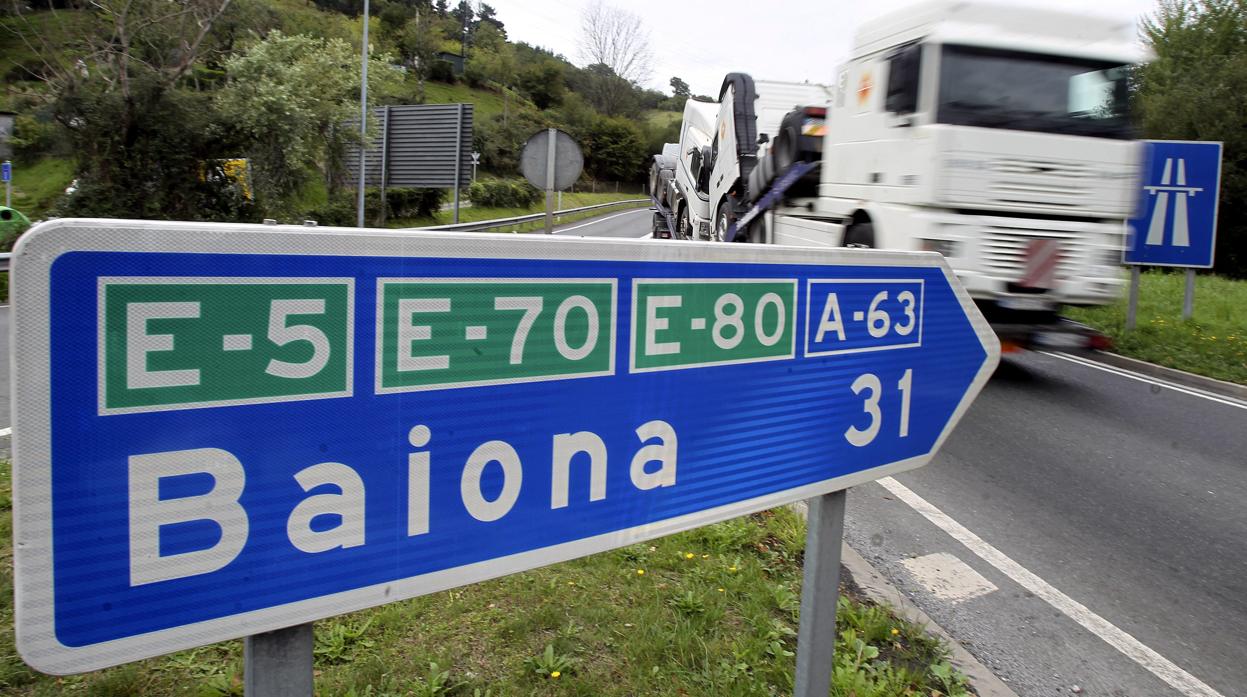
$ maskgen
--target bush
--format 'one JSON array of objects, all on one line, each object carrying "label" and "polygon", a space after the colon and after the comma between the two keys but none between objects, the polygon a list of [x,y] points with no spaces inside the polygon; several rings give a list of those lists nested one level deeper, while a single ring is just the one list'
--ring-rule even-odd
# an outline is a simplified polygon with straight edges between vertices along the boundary
[{"label": "bush", "polygon": [[58,127],[54,122],[41,121],[32,116],[20,115],[15,118],[13,134],[10,141],[15,155],[22,160],[28,161],[36,159],[40,156],[51,151],[58,141]]},{"label": "bush", "polygon": [[[387,207],[386,212],[387,219],[402,218],[430,218],[437,213],[446,196],[445,190],[424,188],[416,189],[399,188],[386,190]],[[354,192],[346,192],[321,205],[306,210],[298,222],[304,219],[316,221],[319,226],[355,227],[357,220],[357,204]],[[365,192],[365,220],[376,225],[379,221],[380,190],[370,189]]]},{"label": "bush", "polygon": [[456,82],[456,78],[453,65],[448,61],[439,59],[432,61],[428,76],[430,80],[440,82],[452,84]]},{"label": "bush", "polygon": [[493,208],[528,208],[535,204],[541,196],[541,192],[524,180],[512,179],[477,180],[468,188],[468,197],[474,206]]}]

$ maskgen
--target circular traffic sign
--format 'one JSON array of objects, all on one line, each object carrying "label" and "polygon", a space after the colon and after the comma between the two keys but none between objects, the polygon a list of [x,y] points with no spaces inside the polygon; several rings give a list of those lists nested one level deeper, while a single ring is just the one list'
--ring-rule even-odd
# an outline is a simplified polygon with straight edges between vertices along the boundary
[{"label": "circular traffic sign", "polygon": [[[570,188],[579,177],[583,168],[583,156],[580,148],[570,135],[558,129],[543,129],[528,139],[523,148],[520,160],[521,172],[532,185],[539,189],[563,190]],[[554,181],[552,187],[547,187],[548,169],[551,133],[554,133]]]}]

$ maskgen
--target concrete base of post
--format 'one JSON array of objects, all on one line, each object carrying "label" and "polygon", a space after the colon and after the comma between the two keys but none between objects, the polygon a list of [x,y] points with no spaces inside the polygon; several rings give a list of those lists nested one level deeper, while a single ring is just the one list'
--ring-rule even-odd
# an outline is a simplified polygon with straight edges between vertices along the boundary
[{"label": "concrete base of post", "polygon": [[309,623],[244,638],[244,693],[246,697],[313,697],[313,656],[314,640],[313,625]]}]

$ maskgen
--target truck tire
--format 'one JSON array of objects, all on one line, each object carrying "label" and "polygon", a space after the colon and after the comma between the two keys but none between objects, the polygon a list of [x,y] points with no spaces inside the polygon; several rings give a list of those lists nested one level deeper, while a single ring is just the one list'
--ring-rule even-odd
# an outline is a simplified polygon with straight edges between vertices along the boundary
[{"label": "truck tire", "polygon": [[711,240],[720,242],[724,241],[731,221],[730,213],[732,208],[730,198],[725,198],[719,205],[715,216]]},{"label": "truck tire", "polygon": [[845,234],[843,246],[847,248],[875,248],[875,236],[872,222],[867,221],[851,225],[848,229]]},{"label": "truck tire", "polygon": [[693,240],[693,234],[691,222],[688,210],[686,206],[681,206],[677,221],[677,235],[679,239],[686,240]]},{"label": "truck tire", "polygon": [[800,143],[797,127],[789,122],[789,118],[785,117],[784,123],[777,134],[772,149],[772,163],[773,168],[772,177],[776,174],[782,172],[798,160],[801,155],[799,151]]}]

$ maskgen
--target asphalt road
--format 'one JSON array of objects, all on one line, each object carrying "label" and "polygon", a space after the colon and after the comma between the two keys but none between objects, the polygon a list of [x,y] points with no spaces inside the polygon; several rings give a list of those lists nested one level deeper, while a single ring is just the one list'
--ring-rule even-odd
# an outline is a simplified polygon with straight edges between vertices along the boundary
[{"label": "asphalt road", "polygon": [[[930,466],[850,491],[846,534],[851,545],[1023,697],[1074,694],[1131,697],[1247,694],[1247,662],[1243,648],[1247,619],[1247,405],[1223,398],[1207,398],[1053,356],[1031,353],[1006,360]],[[641,208],[561,226],[557,234],[640,238],[649,232],[649,210]],[[0,389],[8,390],[9,308],[0,306]],[[0,429],[10,425],[8,400],[0,400]]]},{"label": "asphalt road", "polygon": [[[895,478],[903,488],[870,484],[850,492],[847,531],[850,544],[917,601],[922,608],[1023,696],[1068,694],[1076,684],[1084,695],[1152,695],[1211,694],[1189,680],[1185,690],[1174,689],[1109,643],[1140,653],[1126,634],[1162,658],[1144,656],[1142,662],[1164,671],[1176,667],[1226,697],[1247,690],[1247,663],[1242,644],[1247,615],[1247,404],[1196,396],[1052,356],[1030,353],[1006,360],[930,466]],[[1085,614],[1045,600],[1026,576],[988,553],[986,559],[906,504],[906,488],[1085,610]],[[1122,634],[1091,621],[1092,632],[1083,623],[1094,613]],[[915,558],[942,568],[945,579],[925,568]],[[957,597],[956,588],[969,592],[976,583],[981,587],[968,597]],[[986,592],[973,571],[998,589]]]}]

